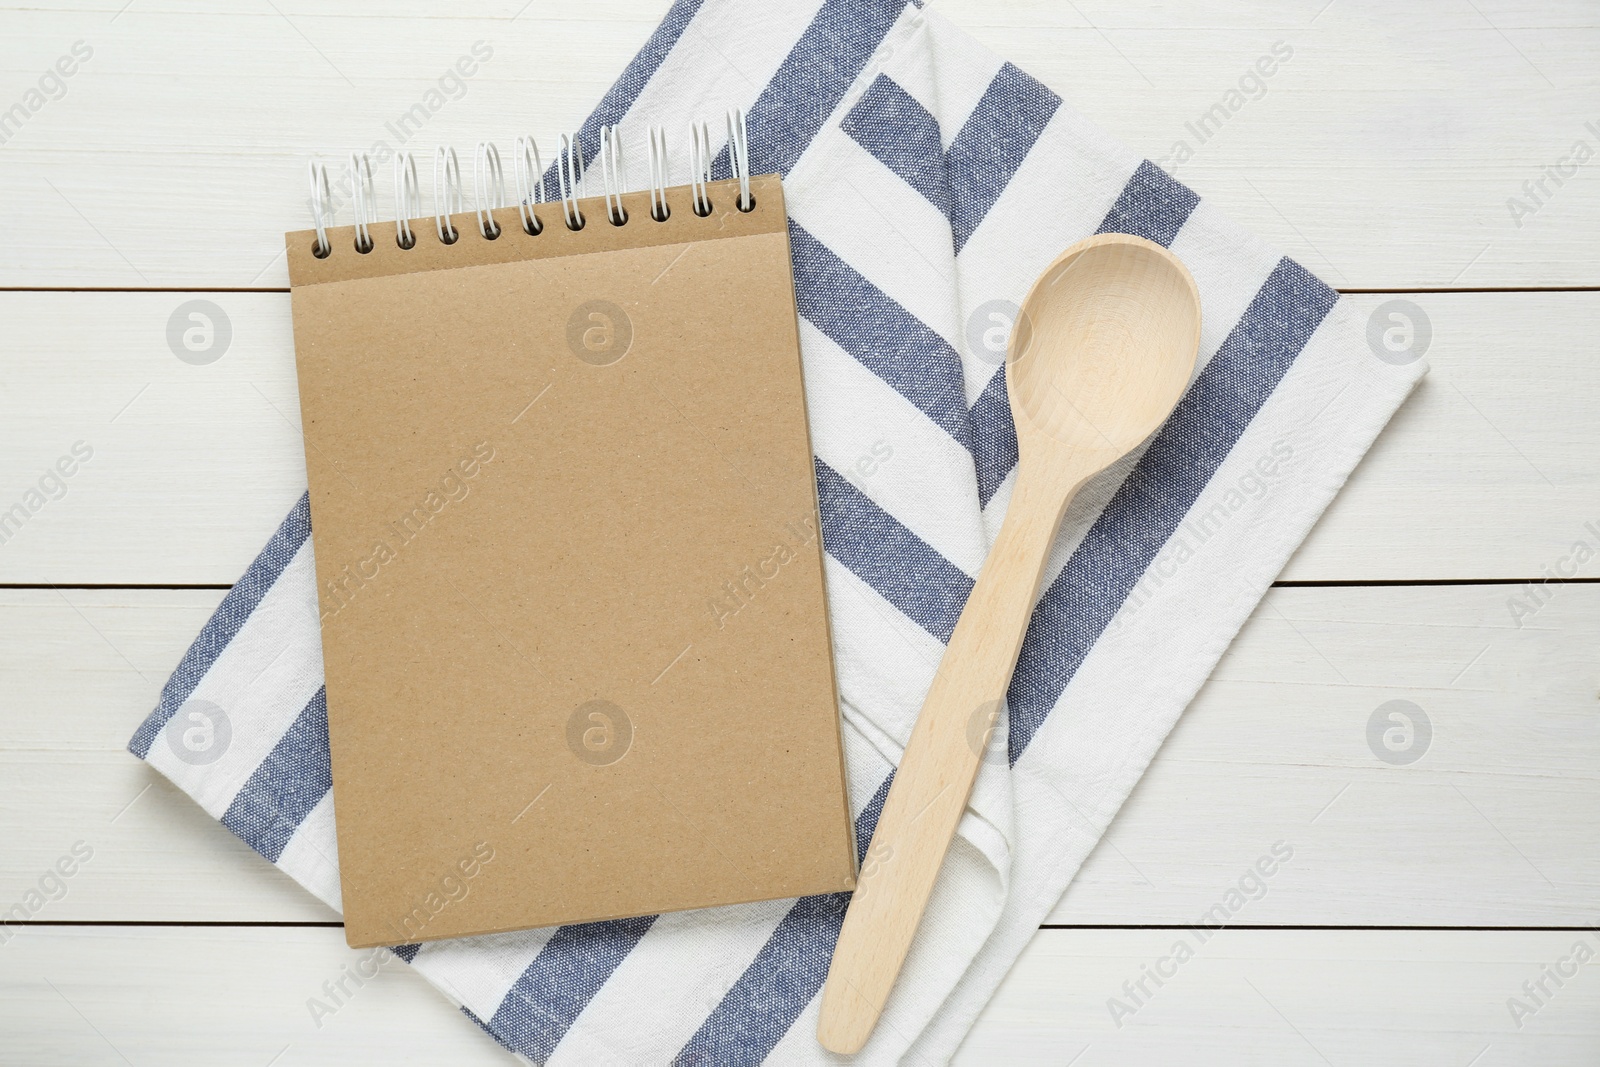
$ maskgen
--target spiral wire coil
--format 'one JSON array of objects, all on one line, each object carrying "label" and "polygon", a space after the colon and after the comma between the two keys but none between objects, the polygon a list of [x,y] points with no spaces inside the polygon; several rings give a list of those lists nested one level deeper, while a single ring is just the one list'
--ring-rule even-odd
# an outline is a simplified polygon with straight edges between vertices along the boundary
[{"label": "spiral wire coil", "polygon": [[[536,206],[549,202],[550,180],[535,140],[529,136],[516,137],[511,188],[525,235],[538,236],[544,227]],[[492,213],[510,206],[505,170],[495,143],[481,140],[474,151],[473,204],[478,232],[486,241],[498,239],[504,231]],[[433,159],[433,201],[436,235],[441,244],[452,245],[462,237],[452,218],[465,213],[465,193],[459,160],[453,147],[439,146]],[[570,230],[582,230],[587,223],[579,200],[586,198],[585,158],[576,134],[563,134],[552,171],[564,222]],[[601,126],[596,150],[607,220],[618,227],[630,222],[622,197],[629,189],[623,136],[617,126]],[[423,217],[422,196],[414,155],[403,151],[393,157],[396,245],[404,251],[416,247],[418,238],[412,222]],[[376,246],[370,230],[379,220],[371,162],[365,154],[352,152],[347,161],[348,189],[355,221],[355,250],[366,254]],[[728,176],[739,183],[734,206],[743,213],[755,209],[746,118],[740,109],[731,109],[726,115]],[[690,207],[698,217],[713,213],[710,185],[715,164],[709,126],[695,122],[690,126],[689,165]],[[660,223],[669,219],[670,160],[665,128],[654,124],[647,129],[649,216]],[[314,159],[308,164],[309,202],[315,233],[313,255],[325,259],[333,250],[328,234],[337,213],[326,164]]]},{"label": "spiral wire coil", "polygon": [[599,156],[601,165],[602,183],[608,220],[614,225],[624,225],[629,219],[620,197],[627,184],[624,155],[621,139],[613,125],[601,127]]},{"label": "spiral wire coil", "polygon": [[537,145],[533,138],[519,136],[516,141],[516,151],[514,157],[514,178],[518,199],[519,212],[525,233],[531,236],[538,236],[544,227],[532,208],[544,200],[545,182],[543,166]]},{"label": "spiral wire coil", "polygon": [[435,153],[434,166],[434,198],[437,235],[441,243],[448,245],[456,242],[460,236],[450,217],[464,212],[464,200],[458,156],[453,148],[439,147]]},{"label": "spiral wire coil", "polygon": [[416,238],[411,225],[412,219],[422,215],[421,195],[414,158],[410,152],[396,153],[393,162],[396,207],[396,243],[401,249],[409,250],[415,246]]},{"label": "spiral wire coil", "polygon": [[727,112],[728,146],[732,173],[740,181],[740,194],[736,204],[740,211],[749,212],[754,205],[750,190],[750,168],[745,118],[741,110],[736,108]]},{"label": "spiral wire coil", "polygon": [[562,201],[563,213],[566,224],[570,230],[581,230],[586,223],[577,201],[584,191],[583,160],[577,149],[576,137],[563,134],[561,138],[561,149],[556,162],[558,190]]},{"label": "spiral wire coil", "polygon": [[309,165],[310,203],[316,235],[312,253],[318,258],[326,258],[332,250],[325,231],[333,220],[330,185],[325,165],[313,159]]},{"label": "spiral wire coil", "polygon": [[670,208],[667,202],[666,191],[668,185],[669,159],[664,126],[652,125],[648,132],[650,191],[650,215],[655,221],[664,222],[670,215]]},{"label": "spiral wire coil", "polygon": [[707,186],[711,179],[711,160],[709,148],[709,129],[704,122],[691,125],[690,164],[690,181],[692,208],[695,214],[704,217],[711,213],[712,207]]},{"label": "spiral wire coil", "polygon": [[370,232],[370,226],[377,221],[378,214],[371,165],[365,154],[350,153],[349,166],[356,234],[356,250],[363,254],[369,253],[375,247]]},{"label": "spiral wire coil", "polygon": [[503,232],[492,216],[493,209],[506,207],[506,191],[503,168],[497,148],[492,142],[482,141],[477,146],[474,164],[474,203],[479,232],[487,240],[497,239]]}]

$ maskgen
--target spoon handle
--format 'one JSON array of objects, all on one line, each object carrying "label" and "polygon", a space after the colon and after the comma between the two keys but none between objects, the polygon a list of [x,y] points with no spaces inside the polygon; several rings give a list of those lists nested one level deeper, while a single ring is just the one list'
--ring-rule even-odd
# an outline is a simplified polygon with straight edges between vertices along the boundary
[{"label": "spoon handle", "polygon": [[849,1054],[859,1050],[871,1034],[905,958],[971,790],[997,713],[1001,708],[1035,602],[1040,577],[1063,512],[1081,481],[1067,488],[1025,479],[1029,469],[1024,461],[1003,525],[958,621],[914,727],[867,850],[823,990],[817,1040],[830,1051]]}]

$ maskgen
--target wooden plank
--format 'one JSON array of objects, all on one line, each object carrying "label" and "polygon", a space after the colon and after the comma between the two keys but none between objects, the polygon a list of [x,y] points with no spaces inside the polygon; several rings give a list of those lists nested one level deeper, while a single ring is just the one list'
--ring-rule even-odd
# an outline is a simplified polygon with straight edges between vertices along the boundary
[{"label": "wooden plank", "polygon": [[[1573,958],[1574,945],[1598,946],[1593,932],[1427,932],[1225,931],[1200,944],[1181,966],[1168,958],[1182,930],[1043,930],[1036,936],[968,1036],[955,1063],[1070,1062],[1080,1067],[1143,1067],[1150,1063],[1299,1065],[1351,1064],[1587,1067],[1600,1055],[1600,988],[1586,964],[1560,987],[1545,979],[1550,996],[1517,1027],[1508,1007],[1545,968]],[[0,1025],[6,1033],[6,1063],[211,1065],[221,1061],[295,1067],[316,1063],[505,1064],[510,1058],[409,968],[392,961],[316,1024],[307,1002],[362,959],[331,929],[74,928],[30,927],[4,945],[0,982]],[[1125,988],[1163,960],[1171,977],[1136,1004]],[[1113,1020],[1112,998],[1134,1009]]]},{"label": "wooden plank", "polygon": [[[18,504],[33,510],[19,530],[14,519],[0,531],[0,580],[13,583],[158,584],[233,583],[306,489],[288,300],[283,294],[115,293],[2,293],[0,312],[11,325],[6,364],[0,371],[0,455],[4,455],[0,513]],[[177,331],[176,349],[192,356],[181,335],[208,323],[217,358],[208,364],[186,363],[175,355],[168,326]],[[61,459],[79,459],[88,457],[57,488],[48,474]]]},{"label": "wooden plank", "polygon": [[[1261,925],[1576,925],[1600,922],[1600,857],[1592,813],[1600,808],[1600,731],[1595,728],[1592,651],[1600,637],[1600,586],[1568,585],[1517,630],[1508,615],[1506,587],[1278,589],[1269,596],[1183,719],[1051,918],[1055,923],[1136,925],[1197,923],[1281,840],[1294,850],[1260,892],[1246,879],[1249,901],[1229,921]],[[46,904],[39,919],[122,921],[330,921],[336,918],[123,749],[169,673],[221,594],[207,590],[0,590],[0,762],[9,789],[0,813],[0,889],[16,898],[80,839],[95,850],[62,899]],[[1368,722],[1380,706],[1399,698],[1420,706],[1432,725],[1429,747],[1409,766],[1384,763],[1368,745]]]},{"label": "wooden plank", "polygon": [[[1600,984],[1583,967],[1551,996],[1517,1027],[1507,1000],[1525,996],[1522,986],[1584,942],[1590,955],[1600,948],[1594,932],[1292,931],[1226,930],[1202,943],[1190,930],[1043,931],[1036,935],[965,1042],[957,1062],[973,1064],[1050,1062],[1085,1067],[1145,1067],[1150,1064],[1307,1066],[1382,1064],[1386,1067],[1515,1067],[1526,1064],[1572,1067],[1594,1063],[1600,1049]],[[1161,986],[1145,980],[1148,996],[1130,995],[1127,986],[1144,980],[1147,970],[1176,973]],[[1180,965],[1172,953],[1181,938],[1195,954]],[[1123,1006],[1113,1016],[1113,997]]]},{"label": "wooden plank", "polygon": [[125,750],[133,731],[158,700],[160,689],[224,594],[215,591],[125,590],[98,591],[13,590],[0,592],[0,674],[7,696],[0,706],[5,741],[0,746],[5,786],[0,822],[10,828],[0,867],[6,909],[16,903],[78,842],[92,854],[68,882],[66,894],[35,912],[38,919],[330,922],[340,917],[247,847],[172,784]]},{"label": "wooden plank", "polygon": [[[1579,169],[1519,220],[1507,205],[1582,140],[1600,147],[1593,101],[1600,74],[1593,60],[1600,31],[1582,0],[1564,0],[1532,14],[1509,0],[1464,5],[1432,0],[1399,10],[1373,0],[1236,5],[1164,1],[1134,10],[1108,2],[946,0],[942,13],[1064,95],[1068,101],[1154,160],[1166,159],[1197,191],[1340,286],[1362,288],[1597,284],[1600,270],[1592,220],[1600,215],[1600,186]],[[348,2],[266,7],[242,2],[152,7],[111,3],[10,10],[0,50],[4,104],[20,99],[79,40],[93,53],[6,141],[0,195],[16,206],[0,254],[0,286],[283,286],[282,232],[306,224],[305,160],[400,141],[395,123],[421,103],[427,121],[404,132],[412,149],[536,134],[548,146],[592,107],[667,10],[669,0],[601,0],[571,11],[502,0],[464,16],[409,2],[376,13]],[[458,85],[447,73],[480,40],[492,54]],[[1242,83],[1279,42],[1293,54],[1267,79]],[[1220,103],[1225,116],[1199,135],[1189,129]],[[1178,141],[1191,143],[1193,159],[1171,162]]]},{"label": "wooden plank", "polygon": [[[1229,903],[1232,923],[1303,925],[1577,925],[1600,921],[1600,841],[1591,814],[1600,809],[1600,774],[1589,760],[1600,752],[1591,651],[1600,632],[1600,586],[1555,586],[1547,602],[1518,627],[1508,606],[1517,589],[1493,586],[1274,589],[1252,617],[1171,735],[1050,919],[1059,923],[1199,923],[1220,902]],[[1391,753],[1384,742],[1407,743],[1398,710],[1417,724],[1404,751]],[[1249,876],[1264,856],[1276,871],[1268,880]],[[1294,854],[1284,863],[1269,862],[1279,842]],[[1589,813],[1569,823],[1562,811]]]},{"label": "wooden plank", "polygon": [[[669,0],[604,0],[562,13],[507,0],[462,17],[419,2],[377,11],[352,3],[266,6],[232,2],[121,10],[121,2],[90,8],[13,11],[0,52],[0,68],[12,72],[5,98],[16,98],[79,39],[93,50],[59,99],[47,101],[7,143],[0,194],[29,207],[0,257],[0,286],[286,286],[282,232],[303,228],[307,217],[306,162],[315,153],[336,160],[380,142],[421,152],[424,172],[436,144],[447,143],[468,154],[480,138],[498,138],[507,150],[515,134],[537,133],[551,156],[556,135],[582,119],[640,48],[669,6]],[[387,206],[392,186],[387,168],[377,169]]]},{"label": "wooden plank", "polygon": [[[1349,298],[1380,327],[1396,326],[1395,313],[1428,325],[1430,371],[1375,444],[1280,577],[1285,580],[1383,580],[1535,578],[1552,575],[1578,539],[1600,539],[1600,484],[1600,436],[1588,402],[1600,388],[1600,366],[1593,357],[1595,332],[1600,326],[1600,293],[1369,295]],[[1576,570],[1581,576],[1600,577],[1600,559]]]},{"label": "wooden plank", "polygon": [[[137,584],[232,583],[305,489],[288,301],[284,294],[194,293],[12,293],[0,293],[0,315],[12,333],[0,381],[0,512],[21,501],[47,470],[81,440],[95,453],[65,484],[65,497],[46,501],[0,548],[0,581],[15,583]],[[1591,520],[1600,526],[1600,428],[1587,408],[1600,383],[1592,340],[1600,325],[1600,293],[1421,294],[1404,297],[1429,319],[1431,372],[1379,441],[1284,573],[1285,580],[1329,580],[1536,577],[1566,554]],[[188,317],[196,299],[216,305],[207,315],[229,328],[229,344],[215,361],[197,366],[177,358],[167,332],[176,314],[181,351],[183,330],[205,328]],[[1364,294],[1350,299],[1371,316],[1396,297]]]},{"label": "wooden plank", "polygon": [[[18,1064],[126,1065],[136,1063],[212,1065],[223,1062],[294,1067],[302,1065],[362,1063],[484,1065],[503,1067],[513,1059],[417,974],[393,957],[360,987],[345,976],[365,964],[370,951],[349,950],[339,929],[30,927],[17,932],[3,948],[4,966],[0,968],[0,1016],[7,1038],[0,1061]],[[344,979],[348,992],[330,1015],[313,1014],[307,1002],[332,1003],[322,985]]]},{"label": "wooden plank", "polygon": [[[938,9],[993,49],[1044,80],[1071,104],[1176,175],[1243,224],[1343,289],[1595,285],[1600,268],[1594,219],[1600,216],[1600,186],[1588,172],[1600,158],[1600,111],[1594,107],[1600,27],[1584,0],[1560,0],[1532,9],[1513,0],[1424,0],[1401,7],[1372,0],[1179,4],[1056,3],[1051,0],[945,0]],[[1547,179],[1539,204],[1522,188],[1570,153],[1580,139],[1595,156],[1558,184]],[[1262,57],[1273,57],[1271,77],[1244,81]],[[1507,203],[1516,196],[1532,210],[1515,218]],[[1179,143],[1189,146],[1193,158],[1180,163]]]}]

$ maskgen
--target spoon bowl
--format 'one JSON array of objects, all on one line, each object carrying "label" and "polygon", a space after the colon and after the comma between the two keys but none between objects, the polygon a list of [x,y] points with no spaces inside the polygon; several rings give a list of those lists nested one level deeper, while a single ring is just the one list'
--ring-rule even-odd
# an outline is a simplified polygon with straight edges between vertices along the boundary
[{"label": "spoon bowl", "polygon": [[1026,299],[1007,354],[1007,389],[1019,446],[1018,472],[1004,522],[964,607],[918,717],[881,812],[840,934],[823,992],[817,1039],[828,1050],[851,1055],[871,1036],[911,944],[988,745],[1035,603],[1041,574],[1065,509],[1084,482],[1144,441],[1172,412],[1194,372],[1200,329],[1200,299],[1190,273],[1169,250],[1137,236],[1104,233],[1074,245],[1046,269]]},{"label": "spoon bowl", "polygon": [[1074,245],[1043,272],[1026,299],[1013,332],[1007,358],[1008,390],[1024,462],[1033,448],[1064,447],[1078,454],[1081,462],[1103,457],[1099,470],[1146,439],[1168,415],[1191,378],[1198,346],[1200,311],[1197,289],[1186,267],[1166,249],[1148,240],[1124,234],[1105,234]]}]

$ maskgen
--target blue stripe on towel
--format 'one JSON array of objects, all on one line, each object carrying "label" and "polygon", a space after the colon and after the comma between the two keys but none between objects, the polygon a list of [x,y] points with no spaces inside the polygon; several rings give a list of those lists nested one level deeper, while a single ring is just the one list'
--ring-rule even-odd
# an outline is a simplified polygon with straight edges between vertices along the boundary
[{"label": "blue stripe on towel", "polygon": [[187,701],[217,658],[233,639],[310,535],[309,493],[302,496],[264,548],[207,622],[164,687],[157,707],[144,721],[129,742],[129,751],[141,758],[146,758],[156,737],[181,706]]},{"label": "blue stripe on towel", "polygon": [[814,460],[825,550],[907,617],[943,642],[947,643],[973,585],[972,579],[820,459]]},{"label": "blue stripe on towel", "polygon": [[[1142,162],[1127,182],[1095,233],[1130,233],[1169,247],[1199,201],[1199,196],[1147,160]],[[1003,365],[992,376],[969,414],[981,505],[985,507],[1018,461],[1018,447],[1005,387],[1005,369]]]},{"label": "blue stripe on towel", "polygon": [[972,435],[980,507],[986,507],[1017,461],[1019,454],[1015,427],[1010,413],[1006,382],[1005,368],[1003,364],[992,376],[969,413],[970,431]]},{"label": "blue stripe on towel", "polygon": [[1015,763],[1057,702],[1087,654],[1337,300],[1338,294],[1288,257],[1282,258],[1209,364],[1202,371],[1041,600],[1029,627],[1008,694],[1011,763]]},{"label": "blue stripe on towel", "polygon": [[[673,1061],[674,1067],[754,1067],[764,1061],[824,983],[850,897],[849,892],[800,898],[783,918],[747,968]],[[864,858],[894,775],[890,772],[856,821],[858,858]]]},{"label": "blue stripe on towel", "polygon": [[540,1064],[545,1062],[581,1012],[658,918],[651,916],[565,926],[555,932],[507,993],[488,1023],[488,1029],[502,1044]]},{"label": "blue stripe on towel", "polygon": [[913,187],[950,219],[954,249],[959,253],[1003,193],[1062,102],[1056,94],[1008,62],[997,73],[947,151],[942,146],[940,123],[925,107],[889,77],[880,75],[845,117],[840,127],[878,160]]},{"label": "blue stripe on towel", "polygon": [[995,204],[1061,104],[1060,97],[1010,63],[1005,63],[952,143],[948,156],[952,176],[950,213],[954,247],[959,252]]},{"label": "blue stripe on towel", "polygon": [[789,225],[798,312],[870,371],[882,379],[969,450],[967,407],[961,360],[951,345],[792,220]]},{"label": "blue stripe on towel", "polygon": [[886,75],[880,74],[841,121],[841,129],[872,155],[945,214],[949,212],[949,168],[938,121],[922,104]]},{"label": "blue stripe on towel", "polygon": [[[746,114],[752,173],[778,173],[786,176],[848,90],[907,5],[906,0],[827,0]],[[713,165],[713,177],[724,178],[730,175],[728,148],[724,147]]]},{"label": "blue stripe on towel", "polygon": [[332,788],[325,687],[320,687],[260,765],[251,774],[222,817],[221,822],[249,846],[274,863],[304,819]]},{"label": "blue stripe on towel", "polygon": [[1126,233],[1144,237],[1163,246],[1170,246],[1199,201],[1198,195],[1167,174],[1152,162],[1144,160],[1127,183],[1096,233]]}]

